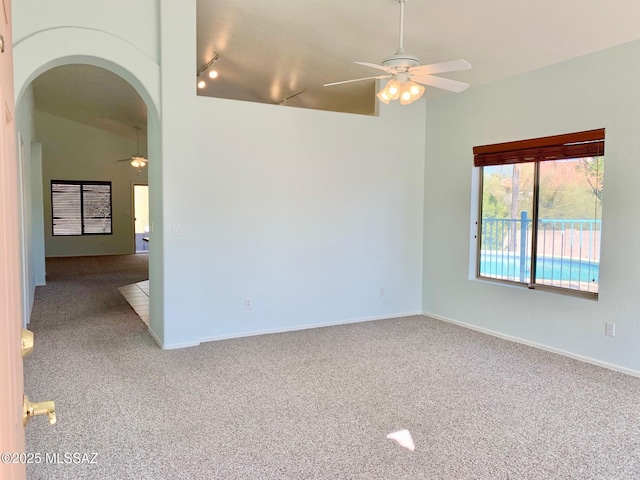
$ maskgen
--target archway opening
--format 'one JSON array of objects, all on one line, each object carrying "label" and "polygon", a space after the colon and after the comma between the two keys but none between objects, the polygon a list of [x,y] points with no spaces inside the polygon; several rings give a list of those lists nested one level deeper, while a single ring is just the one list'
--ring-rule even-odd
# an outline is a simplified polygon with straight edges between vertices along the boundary
[{"label": "archway opening", "polygon": [[[16,116],[19,137],[24,145],[21,161],[23,172],[23,245],[25,293],[46,282],[45,258],[135,254],[134,185],[153,185],[147,164],[135,166],[130,164],[133,156],[153,162],[154,152],[159,163],[159,146],[148,148],[148,124],[152,125],[154,141],[159,142],[159,124],[155,107],[147,107],[148,103],[131,83],[109,69],[91,64],[55,62],[38,70],[39,74],[20,90]],[[27,319],[34,300],[34,294],[25,294],[25,315]],[[79,224],[79,229],[65,229],[65,222]],[[106,190],[94,196],[89,192],[97,186]],[[77,203],[69,200],[73,195],[67,187],[77,194]],[[91,226],[97,222],[101,224],[100,232]],[[96,210],[101,210],[102,219],[96,220]],[[94,204],[98,196],[104,201],[100,204]],[[156,208],[150,204],[151,213]]]}]

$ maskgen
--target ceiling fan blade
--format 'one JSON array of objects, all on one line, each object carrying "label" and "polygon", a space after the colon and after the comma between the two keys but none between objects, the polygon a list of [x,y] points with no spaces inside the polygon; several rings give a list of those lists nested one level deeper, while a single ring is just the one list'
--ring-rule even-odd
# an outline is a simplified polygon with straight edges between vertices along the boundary
[{"label": "ceiling fan blade", "polygon": [[435,64],[415,66],[409,69],[409,73],[413,75],[428,75],[447,72],[471,69],[472,68],[470,64],[464,60],[460,59]]},{"label": "ceiling fan blade", "polygon": [[137,159],[145,163],[148,163],[148,159],[138,154],[131,157],[123,159],[116,160],[116,162],[130,162],[134,160],[135,159]]},{"label": "ceiling fan blade", "polygon": [[380,76],[375,76],[362,78],[343,81],[325,84],[323,86],[328,87],[326,86],[331,86],[349,83],[357,82],[367,80],[388,78],[392,76],[390,75],[378,75]]},{"label": "ceiling fan blade", "polygon": [[391,74],[395,73],[395,71],[393,68],[387,67],[380,65],[371,63],[355,61],[354,63],[361,65],[366,66],[384,71]]},{"label": "ceiling fan blade", "polygon": [[415,82],[443,89],[457,93],[459,93],[465,90],[469,87],[469,84],[462,82],[458,81],[435,76],[428,75],[424,75],[420,76],[410,75],[410,79]]}]

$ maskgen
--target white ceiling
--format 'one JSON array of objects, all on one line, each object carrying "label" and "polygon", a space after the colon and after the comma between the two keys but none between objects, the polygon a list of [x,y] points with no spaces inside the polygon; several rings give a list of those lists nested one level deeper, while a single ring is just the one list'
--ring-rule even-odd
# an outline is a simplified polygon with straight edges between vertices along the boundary
[{"label": "white ceiling", "polygon": [[[305,93],[289,101],[288,105],[331,110],[372,113],[374,109],[374,81],[330,87],[321,87],[326,83],[375,75],[381,72],[352,63],[356,60],[375,63],[395,53],[398,45],[399,3],[395,0],[272,0],[265,2],[250,0],[198,0],[197,49],[198,66],[205,64],[216,52],[222,55],[216,65],[221,75],[201,94],[269,103],[278,101],[291,92],[306,88]],[[434,63],[461,58],[471,62],[473,70],[442,75],[477,85],[542,67],[639,38],[640,1],[634,0],[597,1],[593,0],[410,0],[405,5],[405,50],[415,55],[424,63]],[[427,87],[427,92],[441,92]]]},{"label": "white ceiling", "polygon": [[145,103],[133,87],[126,81],[117,75],[103,68],[87,65],[67,65],[48,70],[33,81],[34,102],[38,110],[108,131],[136,140],[136,126],[142,129],[141,146],[146,139],[147,112]]},{"label": "white ceiling", "polygon": [[[194,67],[194,85],[196,71],[218,52],[221,56],[215,67],[221,75],[198,94],[275,104],[288,95],[302,89],[307,91],[287,101],[290,106],[370,114],[374,109],[374,82],[370,81],[331,87],[321,87],[325,83],[376,75],[378,71],[354,64],[355,60],[378,63],[396,51],[398,44],[399,5],[396,0],[197,0],[197,63]],[[636,0],[423,0],[410,0],[405,5],[405,51],[417,56],[423,64],[462,58],[472,63],[472,70],[441,75],[470,83],[471,87],[539,68],[640,38],[640,2]],[[36,108],[103,128],[112,129],[133,126],[146,124],[144,105],[132,88],[113,74],[93,67],[65,66],[48,72],[34,82]],[[442,93],[436,89],[427,88],[427,97]]]}]

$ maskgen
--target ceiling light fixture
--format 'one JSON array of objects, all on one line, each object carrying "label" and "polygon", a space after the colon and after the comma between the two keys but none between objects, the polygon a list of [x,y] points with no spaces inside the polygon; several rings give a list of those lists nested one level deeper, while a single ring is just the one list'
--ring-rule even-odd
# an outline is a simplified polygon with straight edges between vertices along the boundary
[{"label": "ceiling light fixture", "polygon": [[143,155],[139,153],[139,141],[140,127],[134,127],[136,131],[136,153],[131,156],[131,157],[123,159],[117,160],[119,162],[129,162],[131,166],[137,169],[139,174],[143,168],[147,165],[148,161]]},{"label": "ceiling light fixture", "polygon": [[146,159],[143,158],[145,157],[137,156],[133,156],[131,161],[130,164],[135,168],[141,168],[145,166],[146,166]]},{"label": "ceiling light fixture", "polygon": [[[197,85],[198,89],[203,89],[206,85],[205,79],[200,78],[201,74],[202,74],[209,69],[209,67],[215,66],[216,61],[220,58],[220,54],[215,53],[213,59],[204,65],[197,71],[196,76],[198,80]],[[211,69],[208,74],[209,78],[213,79],[217,78],[219,74],[216,69]]]},{"label": "ceiling light fixture", "polygon": [[[130,161],[131,166],[138,169],[138,173],[140,173],[142,168],[146,166],[147,160],[146,158],[138,153],[135,153],[131,158],[131,163]],[[135,126],[136,132],[136,152],[139,152],[139,138],[140,128]]]},{"label": "ceiling light fixture", "polygon": [[424,93],[426,85],[458,93],[465,90],[469,84],[455,80],[439,77],[434,74],[470,69],[471,65],[463,59],[425,65],[420,63],[417,57],[405,52],[403,47],[404,29],[404,4],[409,0],[396,0],[400,5],[400,20],[399,47],[395,54],[385,58],[378,64],[356,61],[357,64],[384,71],[386,74],[324,84],[325,87],[369,80],[390,79],[383,89],[377,93],[378,99],[387,105],[392,100],[399,99],[401,104],[407,105],[420,98]]},{"label": "ceiling light fixture", "polygon": [[402,105],[407,105],[420,98],[423,94],[425,90],[425,87],[415,82],[411,81],[406,73],[400,73],[393,75],[391,80],[387,82],[386,86],[377,93],[377,97],[385,104],[389,104],[391,100],[395,100],[399,99]]}]

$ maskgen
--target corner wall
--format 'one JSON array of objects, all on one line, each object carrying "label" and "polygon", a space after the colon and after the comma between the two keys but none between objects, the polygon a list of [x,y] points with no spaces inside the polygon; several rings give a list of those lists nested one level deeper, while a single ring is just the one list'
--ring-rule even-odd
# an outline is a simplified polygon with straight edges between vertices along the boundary
[{"label": "corner wall", "polygon": [[37,175],[40,170],[40,159],[37,147],[32,148],[35,133],[34,112],[34,100],[32,88],[28,88],[23,96],[22,101],[16,107],[16,144],[18,156],[19,187],[21,227],[20,237],[21,251],[23,310],[23,323],[25,327],[28,322],[33,304],[36,285],[41,284],[44,280],[43,258],[37,258],[42,232],[42,226],[35,223],[34,214],[43,207],[38,202],[38,197],[32,198],[33,187],[32,178]]},{"label": "corner wall", "polygon": [[[185,271],[178,281],[199,300],[188,312],[197,319],[197,334],[204,340],[419,313],[421,308],[422,218],[425,106],[423,100],[407,107],[397,105],[383,106],[379,117],[364,116],[209,98],[198,96],[196,146],[200,154],[167,189],[180,188],[183,194],[175,207],[180,216],[171,221],[181,224],[181,236],[174,238]],[[245,298],[251,298],[251,309],[245,308]]]},{"label": "corner wall", "polygon": [[[426,130],[424,269],[423,308],[426,314],[456,321],[583,358],[640,373],[640,298],[637,287],[640,270],[640,190],[635,186],[640,174],[640,92],[640,42],[635,42],[483,86],[473,87],[461,95],[438,98],[428,102]],[[470,227],[476,211],[472,208],[473,146],[594,129],[606,128],[605,183],[599,302],[469,279],[470,246],[474,240]],[[616,322],[617,327],[615,339],[604,335],[604,321]]]}]

